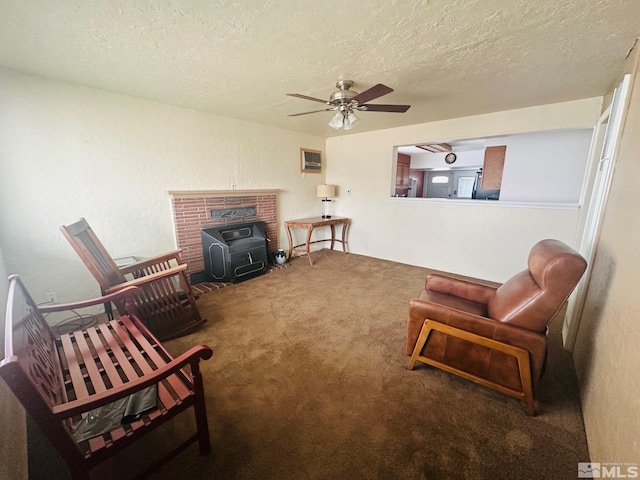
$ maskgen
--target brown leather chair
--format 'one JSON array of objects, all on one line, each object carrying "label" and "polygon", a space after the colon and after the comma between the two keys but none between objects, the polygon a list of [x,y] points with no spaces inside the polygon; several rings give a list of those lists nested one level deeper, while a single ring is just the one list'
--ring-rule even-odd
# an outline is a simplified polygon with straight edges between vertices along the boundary
[{"label": "brown leather chair", "polygon": [[412,370],[418,360],[522,400],[525,404],[528,414],[534,415],[533,390],[544,369],[547,347],[547,328],[579,281],[587,266],[585,259],[561,241],[546,239],[533,246],[528,259],[528,269],[517,274],[499,287],[493,287],[434,274],[427,276],[425,289],[419,297],[410,301],[407,325],[406,353],[411,356],[407,369]]}]

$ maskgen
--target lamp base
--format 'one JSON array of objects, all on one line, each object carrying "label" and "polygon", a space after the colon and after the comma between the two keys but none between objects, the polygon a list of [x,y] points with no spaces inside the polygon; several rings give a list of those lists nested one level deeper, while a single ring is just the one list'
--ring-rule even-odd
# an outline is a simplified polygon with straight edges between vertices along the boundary
[{"label": "lamp base", "polygon": [[322,217],[320,218],[326,219],[331,218],[331,215],[329,215],[330,209],[330,203],[332,200],[328,198],[323,198],[322,201],[323,208]]}]

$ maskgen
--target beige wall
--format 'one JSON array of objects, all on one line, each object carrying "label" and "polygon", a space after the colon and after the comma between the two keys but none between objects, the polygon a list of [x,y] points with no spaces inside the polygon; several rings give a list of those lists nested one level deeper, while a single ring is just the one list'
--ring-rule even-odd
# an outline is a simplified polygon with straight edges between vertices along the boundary
[{"label": "beige wall", "polygon": [[[393,146],[477,138],[537,131],[579,127],[593,127],[601,113],[601,97],[576,101],[456,119],[327,139],[328,168],[326,180],[339,186],[339,195],[335,203],[337,214],[353,218],[348,241],[352,252],[370,256],[448,271],[495,281],[502,281],[525,267],[527,255],[532,245],[542,238],[555,238],[574,245],[579,210],[544,207],[505,206],[505,202],[475,202],[462,200],[438,202],[421,199],[391,199],[393,171]],[[540,156],[549,156],[554,152],[541,151]]]},{"label": "beige wall", "polygon": [[632,83],[628,112],[620,143],[608,201],[604,216],[585,305],[574,351],[574,358],[581,391],[583,412],[591,458],[595,462],[640,462],[640,309],[638,298],[638,273],[640,269],[640,224],[638,210],[640,203],[640,190],[638,186],[640,174],[640,80],[637,59],[632,69],[636,76]]},{"label": "beige wall", "polygon": [[[32,76],[0,70],[0,215],[2,222],[0,237],[9,273],[19,273],[38,302],[45,302],[45,292],[57,292],[60,302],[95,296],[99,291],[96,283],[57,228],[83,217],[87,219],[113,257],[135,256],[148,257],[175,248],[169,190],[230,190],[234,183],[238,189],[282,189],[277,202],[281,219],[321,214],[321,205],[316,196],[316,185],[322,182],[324,175],[300,174],[299,148],[304,147],[324,151],[324,138],[273,128]],[[283,230],[279,232],[280,245],[287,243]]]}]

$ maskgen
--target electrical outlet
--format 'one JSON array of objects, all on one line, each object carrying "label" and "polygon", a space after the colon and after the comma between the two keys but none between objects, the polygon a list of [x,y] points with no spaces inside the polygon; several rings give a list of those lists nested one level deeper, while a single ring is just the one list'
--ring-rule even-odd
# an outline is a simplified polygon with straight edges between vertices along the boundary
[{"label": "electrical outlet", "polygon": [[234,190],[236,190],[237,185],[235,183],[231,185],[231,189]]},{"label": "electrical outlet", "polygon": [[58,303],[57,292],[51,292],[45,294],[47,299],[47,302],[53,304],[54,304]]}]

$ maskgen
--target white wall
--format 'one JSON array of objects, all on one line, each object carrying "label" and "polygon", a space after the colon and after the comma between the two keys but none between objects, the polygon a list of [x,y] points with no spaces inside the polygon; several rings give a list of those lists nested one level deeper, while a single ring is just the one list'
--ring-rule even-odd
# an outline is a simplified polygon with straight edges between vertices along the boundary
[{"label": "white wall", "polygon": [[338,215],[353,218],[348,240],[352,252],[501,282],[526,266],[526,257],[532,245],[541,239],[551,237],[573,245],[578,217],[578,209],[566,209],[507,206],[493,202],[471,205],[467,202],[428,202],[422,199],[395,199],[389,197],[389,187],[393,172],[392,157],[394,145],[418,144],[428,139],[451,139],[482,138],[528,132],[569,128],[592,128],[600,114],[602,98],[592,98],[578,101],[535,107],[332,138],[327,139],[327,182],[340,186],[335,208]]},{"label": "white wall", "polygon": [[536,132],[525,135],[492,138],[487,140],[487,146],[500,145],[507,145],[500,197],[502,201],[565,203],[579,203],[593,131],[593,128],[556,131]]},{"label": "white wall", "polygon": [[[321,214],[321,206],[315,194],[316,185],[322,183],[324,175],[301,175],[298,149],[302,147],[325,151],[324,138],[311,136],[35,77],[0,69],[0,239],[9,273],[20,273],[38,303],[44,301],[46,292],[57,292],[60,302],[95,296],[99,292],[97,284],[59,231],[59,225],[72,223],[82,216],[87,219],[113,257],[133,255],[147,257],[175,248],[169,190],[229,190],[234,183],[238,189],[282,189],[278,199],[280,220]],[[281,229],[279,236],[279,245],[286,245],[286,237]]]}]

